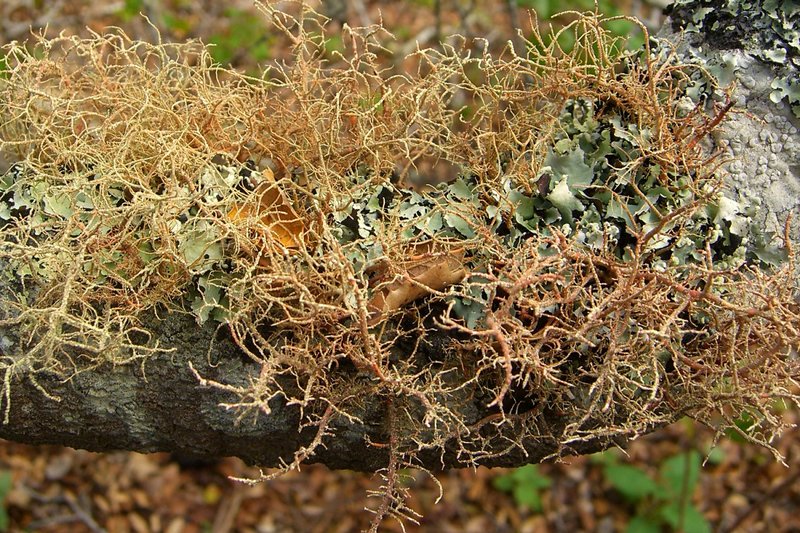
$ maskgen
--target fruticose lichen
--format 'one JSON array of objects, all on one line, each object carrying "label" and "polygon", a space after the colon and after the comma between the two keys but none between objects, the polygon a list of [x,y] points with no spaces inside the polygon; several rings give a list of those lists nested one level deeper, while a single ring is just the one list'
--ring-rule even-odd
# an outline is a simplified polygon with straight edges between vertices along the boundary
[{"label": "fruticose lichen", "polygon": [[[354,45],[342,67],[327,67],[318,58],[319,39],[306,32],[307,19],[291,25],[283,13],[264,9],[297,42],[295,64],[257,80],[212,65],[204,48],[187,45],[149,45],[116,35],[38,41],[34,52],[16,44],[8,48],[9,70],[0,83],[0,149],[20,159],[0,181],[0,259],[10,266],[2,275],[20,288],[2,304],[9,310],[0,325],[15,345],[1,347],[8,405],[12,375],[46,370],[68,376],[109,362],[117,364],[169,349],[140,325],[142,313],[192,312],[201,324],[227,331],[259,368],[248,388],[210,383],[238,395],[235,407],[269,413],[269,400],[279,396],[303,408],[306,423],[319,426],[318,438],[295,459],[302,462],[327,437],[331,420],[348,418],[363,401],[389,404],[385,425],[393,472],[422,449],[456,449],[467,465],[497,452],[497,434],[513,449],[527,439],[554,439],[565,446],[598,437],[634,436],[685,414],[724,429],[745,411],[758,423],[745,437],[766,445],[782,423],[769,408],[775,399],[794,401],[798,365],[788,356],[800,338],[794,258],[788,234],[769,235],[752,219],[749,205],[723,195],[718,163],[704,145],[729,109],[691,104],[698,69],[654,50],[626,57],[597,14],[578,15],[565,31],[575,32],[575,50],[568,54],[538,38],[524,57],[509,49],[499,58],[448,47],[416,52],[417,74],[390,77],[376,63],[375,29],[351,35]],[[424,160],[445,161],[461,170],[449,183],[412,190],[403,180],[403,170]],[[451,401],[474,401],[489,415],[470,427],[447,407]],[[542,412],[571,421],[558,435],[537,424]],[[286,391],[276,378],[293,375],[298,387]],[[472,103],[467,110],[453,106],[455,95]],[[387,486],[390,501],[399,490],[394,479]],[[706,84],[716,89],[716,81],[700,68]]]}]

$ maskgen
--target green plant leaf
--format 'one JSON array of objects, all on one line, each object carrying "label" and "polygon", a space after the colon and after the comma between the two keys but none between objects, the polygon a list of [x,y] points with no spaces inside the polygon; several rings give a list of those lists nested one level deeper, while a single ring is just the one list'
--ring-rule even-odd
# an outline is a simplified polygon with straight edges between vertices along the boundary
[{"label": "green plant leaf", "polygon": [[145,11],[144,7],[144,0],[125,0],[122,8],[118,13],[121,18],[126,22],[137,16],[142,12]]},{"label": "green plant leaf", "polygon": [[690,504],[685,509],[683,529],[685,533],[711,533],[711,528],[709,522],[701,512],[692,505]]},{"label": "green plant leaf", "polygon": [[174,15],[170,13],[164,13],[163,18],[164,24],[171,30],[179,32],[184,34],[191,30],[191,24],[187,20]]},{"label": "green plant leaf", "polygon": [[515,470],[512,474],[512,476],[518,483],[532,486],[536,488],[547,488],[551,486],[551,480],[546,476],[540,473],[537,465],[525,465]]},{"label": "green plant leaf", "polygon": [[643,471],[635,467],[627,465],[610,465],[605,468],[605,475],[610,484],[625,497],[632,501],[640,501],[649,495],[654,494],[657,490],[657,485],[654,480]]},{"label": "green plant leaf", "polygon": [[708,451],[706,460],[708,464],[714,465],[718,465],[724,462],[726,457],[726,453],[724,449],[717,447],[715,447]]},{"label": "green plant leaf", "polygon": [[607,449],[607,450],[590,455],[590,461],[595,464],[606,466],[610,466],[615,465],[619,463],[619,458],[618,454],[619,452],[615,449]]},{"label": "green plant leaf", "polygon": [[512,493],[515,500],[519,505],[528,507],[533,512],[542,512],[542,504],[540,490],[547,488],[551,485],[551,480],[546,476],[540,473],[537,465],[526,465],[512,471],[511,473],[494,478],[492,482],[494,487],[499,490]]},{"label": "green plant leaf", "polygon": [[680,502],[670,502],[662,507],[660,513],[665,522],[674,530],[686,533],[710,533],[711,529],[709,523],[701,513],[691,504],[685,505],[683,509],[683,517],[681,521],[680,506]]},{"label": "green plant leaf", "polygon": [[497,489],[504,492],[511,492],[514,488],[516,484],[515,479],[509,474],[498,476],[492,480],[493,487]]},{"label": "green plant leaf", "polygon": [[660,523],[652,520],[646,517],[636,516],[631,519],[626,528],[626,533],[661,533],[662,529]]},{"label": "green plant leaf", "polygon": [[542,511],[542,503],[539,491],[536,487],[528,484],[517,484],[512,491],[516,502],[520,505],[526,506],[532,511],[538,513]]},{"label": "green plant leaf", "polygon": [[661,467],[661,477],[663,484],[670,492],[673,497],[678,497],[685,496],[687,500],[693,493],[699,478],[701,463],[700,453],[693,449],[692,451],[674,456],[666,460]]},{"label": "green plant leaf", "polygon": [[11,472],[7,471],[0,471],[0,502],[7,496],[11,489],[12,485],[12,477]]},{"label": "green plant leaf", "polygon": [[12,476],[10,471],[0,471],[0,532],[7,531],[9,527],[9,518],[4,503],[5,498],[8,496],[12,486]]}]

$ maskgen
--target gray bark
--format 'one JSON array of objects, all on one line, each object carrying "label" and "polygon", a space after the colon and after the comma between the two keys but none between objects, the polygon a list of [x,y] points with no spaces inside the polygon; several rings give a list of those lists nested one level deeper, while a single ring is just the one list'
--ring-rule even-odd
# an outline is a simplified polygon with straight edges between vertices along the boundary
[{"label": "gray bark", "polygon": [[[236,395],[200,385],[188,362],[203,378],[233,385],[243,385],[259,371],[259,366],[242,355],[238,348],[227,338],[218,338],[211,353],[206,351],[216,333],[213,327],[198,327],[191,317],[170,316],[167,320],[152,320],[147,324],[162,342],[174,348],[176,352],[153,357],[143,366],[136,365],[108,366],[77,374],[66,382],[55,376],[38,375],[36,383],[61,401],[46,398],[32,381],[24,379],[13,382],[9,423],[0,425],[0,437],[32,444],[58,444],[95,451],[126,450],[144,452],[167,451],[194,458],[239,457],[251,464],[273,466],[292,462],[295,451],[312,442],[316,428],[299,431],[300,409],[286,404],[280,397],[270,402],[271,414],[253,413],[240,419],[241,412],[220,407],[222,403],[236,401]],[[387,467],[388,449],[368,444],[387,442],[386,406],[377,402],[357,414],[365,423],[334,424],[334,432],[308,461],[323,463],[332,468],[372,471]],[[535,462],[555,452],[588,453],[610,446],[611,439],[600,439],[564,449],[554,437],[544,440],[532,437],[522,440],[525,449],[513,449],[507,454],[481,462],[487,466],[511,466]],[[419,453],[418,462],[431,469],[464,466],[453,445],[451,450]],[[447,406],[462,414],[465,424],[474,424],[487,414],[484,407],[489,401],[481,397]],[[558,436],[568,421],[551,412],[544,411],[526,422]],[[493,451],[505,450],[509,441],[496,434]],[[516,438],[514,429],[507,427],[505,436]]]},{"label": "gray bark", "polygon": [[[797,92],[791,97],[782,96],[800,87],[800,52],[794,36],[800,26],[800,10],[791,2],[778,2],[778,11],[761,0],[755,0],[749,7],[722,0],[679,0],[668,9],[670,16],[660,36],[675,44],[682,59],[707,66],[718,77],[721,84],[730,86],[735,106],[714,136],[715,147],[724,150],[727,189],[729,194],[762,207],[755,215],[769,231],[781,234],[787,217],[793,213],[792,238],[796,242],[800,236],[800,191],[800,104]],[[791,87],[788,92],[779,89],[787,84]]]}]

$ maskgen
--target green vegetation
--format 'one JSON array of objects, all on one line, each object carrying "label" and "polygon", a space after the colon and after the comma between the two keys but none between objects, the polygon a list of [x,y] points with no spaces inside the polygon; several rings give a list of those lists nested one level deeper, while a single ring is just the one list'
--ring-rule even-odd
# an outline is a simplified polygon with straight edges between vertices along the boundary
[{"label": "green vegetation", "polygon": [[145,9],[145,5],[144,0],[124,0],[124,6],[120,9],[119,14],[123,21],[127,21],[139,16],[143,13]]},{"label": "green vegetation", "polygon": [[658,476],[653,478],[641,468],[620,463],[614,454],[606,453],[598,455],[597,462],[602,464],[604,476],[608,483],[626,499],[635,509],[635,514],[628,524],[626,533],[643,533],[660,532],[665,525],[673,531],[682,531],[686,533],[707,533],[711,531],[708,522],[692,503],[692,497],[695,492],[701,471],[701,457],[697,451],[692,450],[668,458],[662,462],[658,470]]},{"label": "green vegetation", "polygon": [[[611,488],[620,494],[631,507],[631,518],[627,524],[626,533],[658,533],[667,528],[671,531],[681,531],[685,533],[709,533],[711,529],[708,522],[692,503],[701,473],[701,455],[693,450],[668,457],[658,467],[656,477],[651,476],[644,468],[622,463],[615,449],[593,455],[592,462],[601,467],[604,480]],[[552,484],[551,479],[540,472],[538,465],[526,465],[494,478],[492,483],[496,489],[512,494],[517,504],[537,513],[543,512],[542,495]]]},{"label": "green vegetation", "polygon": [[[608,17],[621,17],[607,22],[607,29],[614,35],[624,40],[628,50],[640,50],[644,43],[644,36],[640,27],[631,20],[623,18],[624,13],[620,10],[619,3],[612,0],[573,0],[567,6],[564,1],[554,0],[518,0],[518,6],[535,10],[538,17],[542,20],[554,19],[550,23],[557,29],[562,26],[563,20],[553,18],[567,7],[576,11],[591,11],[596,10]],[[569,52],[575,44],[571,33],[567,32],[560,35],[558,41],[562,49]]]},{"label": "green vegetation", "polygon": [[[223,65],[237,64],[245,60],[258,63],[268,60],[272,57],[271,50],[274,41],[269,37],[267,29],[261,18],[253,16],[252,12],[234,8],[225,8],[223,16],[228,22],[223,32],[209,36],[208,41],[211,55],[215,61]],[[164,30],[168,30],[175,36],[183,36],[190,32],[192,28],[190,22],[174,11],[174,7],[165,7],[159,14],[159,22]],[[125,0],[124,5],[118,13],[121,19],[126,22],[147,13],[146,5],[143,0]]]},{"label": "green vegetation", "polygon": [[550,487],[552,482],[548,477],[540,473],[538,465],[528,465],[515,469],[511,472],[497,477],[493,479],[493,484],[496,489],[506,492],[511,493],[518,505],[526,507],[536,513],[540,513],[542,509],[541,491]]},{"label": "green vegetation", "polygon": [[268,31],[262,20],[251,13],[234,8],[226,8],[223,15],[229,20],[228,27],[224,33],[210,36],[208,43],[212,46],[210,52],[215,61],[223,65],[227,65],[240,61],[246,56],[256,63],[266,61],[272,57],[271,50],[273,40],[269,38]]},{"label": "green vegetation", "polygon": [[[593,455],[592,462],[601,467],[604,480],[610,487],[621,495],[630,508],[631,516],[625,529],[626,533],[658,533],[666,528],[670,531],[681,531],[685,533],[709,533],[711,528],[708,522],[692,503],[702,471],[700,454],[693,449],[667,458],[657,467],[657,476],[651,476],[644,468],[623,463],[615,449]],[[511,494],[517,504],[535,513],[542,513],[542,495],[552,484],[551,478],[540,472],[538,465],[526,465],[494,478],[492,483],[496,489]]]},{"label": "green vegetation", "polygon": [[12,476],[10,471],[0,471],[0,531],[7,531],[9,526],[9,519],[5,504],[5,500],[12,488]]}]

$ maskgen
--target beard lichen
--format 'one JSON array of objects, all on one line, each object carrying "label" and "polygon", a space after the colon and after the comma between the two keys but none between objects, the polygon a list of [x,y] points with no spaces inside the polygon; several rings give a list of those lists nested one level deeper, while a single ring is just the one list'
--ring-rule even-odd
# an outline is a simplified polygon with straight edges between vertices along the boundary
[{"label": "beard lichen", "polygon": [[[193,313],[200,325],[225,329],[259,369],[248,387],[197,379],[233,393],[242,412],[270,412],[269,401],[279,396],[304,408],[304,423],[318,426],[317,436],[287,467],[297,466],[332,437],[332,422],[355,417],[366,397],[386,404],[385,443],[391,460],[379,516],[403,510],[397,471],[424,450],[457,453],[461,464],[475,464],[534,439],[555,439],[566,453],[580,441],[632,437],[685,415],[723,430],[745,412],[758,423],[745,437],[766,446],[783,424],[770,408],[774,400],[796,401],[797,362],[790,357],[800,337],[794,258],[788,236],[765,235],[751,220],[747,207],[723,196],[718,163],[702,142],[729,109],[708,94],[689,110],[683,103],[694,69],[648,47],[638,55],[623,55],[598,14],[573,14],[574,51],[567,53],[536,34],[524,56],[509,47],[498,57],[451,46],[420,50],[407,59],[417,71],[400,75],[380,65],[379,28],[348,30],[349,51],[335,67],[321,61],[318,28],[264,6],[265,13],[295,42],[294,62],[255,79],[216,66],[198,43],[148,45],[120,34],[67,37],[6,46],[8,67],[0,83],[0,151],[19,160],[0,179],[0,255],[4,285],[2,360],[7,414],[13,375],[52,371],[64,377],[99,366],[140,361],[169,348],[142,326],[143,313]],[[447,183],[412,188],[404,176],[426,160],[460,169]],[[447,404],[473,401],[485,416],[466,422]],[[567,421],[556,431],[536,423],[543,411]],[[280,376],[293,375],[298,387],[285,391]]]}]

